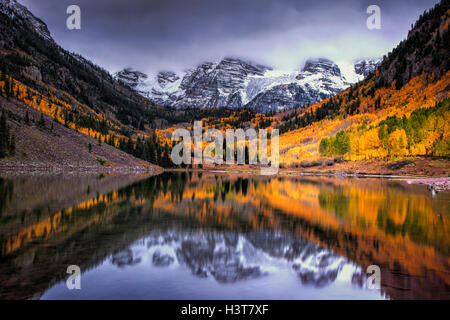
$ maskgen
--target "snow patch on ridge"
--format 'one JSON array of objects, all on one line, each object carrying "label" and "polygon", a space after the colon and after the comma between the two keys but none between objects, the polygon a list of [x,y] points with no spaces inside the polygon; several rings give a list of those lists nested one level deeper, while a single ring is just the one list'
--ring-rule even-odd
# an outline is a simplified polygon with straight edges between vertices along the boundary
[{"label": "snow patch on ridge", "polygon": [[[143,76],[129,85],[156,104],[181,108],[189,107],[200,108],[228,107],[233,108],[247,107],[260,112],[279,111],[315,103],[341,92],[350,86],[362,80],[369,74],[374,71],[381,61],[376,59],[359,60],[355,62],[341,61],[337,64],[330,60],[322,58],[308,60],[303,68],[298,70],[283,70],[252,64],[236,58],[226,58],[219,62],[206,62],[181,74],[168,71],[160,72],[155,75]],[[126,77],[122,77],[119,71],[115,76],[119,81],[127,82]]]}]

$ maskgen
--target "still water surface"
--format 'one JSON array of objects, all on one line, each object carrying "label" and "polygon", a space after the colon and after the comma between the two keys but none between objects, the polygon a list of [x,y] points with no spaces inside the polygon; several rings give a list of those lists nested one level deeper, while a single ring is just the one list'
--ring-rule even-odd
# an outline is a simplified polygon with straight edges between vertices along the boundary
[{"label": "still water surface", "polygon": [[[393,180],[319,177],[269,177],[240,174],[216,174],[191,172],[140,176],[136,175],[25,175],[0,177],[0,299],[305,299],[450,299],[450,192],[431,195],[426,187]],[[81,290],[69,290],[66,285],[68,265],[78,265],[81,269]],[[381,272],[381,290],[370,290],[367,286],[366,268],[371,265],[379,265]]]}]

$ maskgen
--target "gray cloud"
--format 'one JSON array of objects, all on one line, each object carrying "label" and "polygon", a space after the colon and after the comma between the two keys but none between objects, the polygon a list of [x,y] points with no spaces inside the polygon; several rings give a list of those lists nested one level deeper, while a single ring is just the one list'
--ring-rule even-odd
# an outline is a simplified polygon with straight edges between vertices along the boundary
[{"label": "gray cloud", "polygon": [[[394,1],[350,0],[337,1],[325,0],[148,0],[130,0],[126,1],[112,0],[18,0],[47,23],[55,40],[66,49],[79,53],[112,72],[129,66],[149,73],[161,70],[181,70],[207,60],[216,60],[226,56],[236,56],[281,68],[299,68],[308,57],[326,57],[336,60],[351,60],[357,58],[381,56],[389,51],[405,37],[410,27],[424,10],[433,7],[437,0]],[[68,30],[66,26],[66,8],[71,4],[79,5],[82,12],[82,30]],[[382,30],[367,30],[366,25],[366,8],[373,3],[381,7]]]}]

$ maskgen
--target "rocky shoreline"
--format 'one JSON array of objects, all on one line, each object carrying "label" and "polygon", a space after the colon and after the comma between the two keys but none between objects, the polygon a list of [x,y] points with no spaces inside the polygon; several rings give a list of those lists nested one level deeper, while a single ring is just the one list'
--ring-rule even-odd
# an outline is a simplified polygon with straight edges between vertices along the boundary
[{"label": "rocky shoreline", "polygon": [[[444,177],[440,178],[414,178],[406,179],[407,184],[422,184],[427,185],[429,190],[433,192],[438,192],[446,190],[450,190],[450,177]],[[400,179],[404,181],[406,180],[404,179]]]},{"label": "rocky shoreline", "polygon": [[[0,166],[0,174],[24,174],[35,173],[58,174],[67,174],[78,173],[95,174],[118,173],[152,173],[168,171],[177,172],[184,172],[186,171],[210,173],[251,174],[259,174],[260,170],[234,170],[212,169],[193,169],[189,170],[183,169],[167,169],[151,167],[141,167],[137,166],[125,167],[80,166],[54,166],[32,165],[25,165],[21,166]],[[280,176],[280,175],[293,176],[324,176],[345,177],[368,178],[378,178],[391,179],[399,181],[403,181],[409,184],[426,184],[431,191],[439,192],[445,190],[450,190],[450,177],[422,177],[395,175],[373,174],[351,173],[339,173],[299,172],[282,170],[275,175]]]},{"label": "rocky shoreline", "polygon": [[99,173],[97,174],[106,173],[135,173],[158,172],[164,170],[153,167],[141,167],[137,166],[129,167],[112,167],[90,166],[45,166],[25,165],[23,166],[0,166],[0,174],[5,173],[15,173],[19,174],[34,173],[38,172],[43,173],[55,174],[66,173]]}]

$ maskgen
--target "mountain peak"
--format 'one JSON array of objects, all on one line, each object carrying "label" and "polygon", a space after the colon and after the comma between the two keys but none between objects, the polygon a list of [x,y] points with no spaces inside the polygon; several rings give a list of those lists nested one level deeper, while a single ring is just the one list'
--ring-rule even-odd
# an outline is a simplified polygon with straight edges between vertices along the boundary
[{"label": "mountain peak", "polygon": [[138,89],[143,86],[148,77],[146,74],[140,71],[132,69],[133,68],[128,67],[114,74],[114,78],[118,81],[127,85],[132,88],[136,90],[140,90]]},{"label": "mountain peak", "polygon": [[234,72],[238,70],[238,69],[247,73],[247,74],[251,74],[258,75],[262,76],[267,70],[271,70],[271,68],[263,65],[254,63],[240,58],[234,57],[226,57],[220,61],[217,66],[217,69],[228,72]]},{"label": "mountain peak", "polygon": [[40,19],[36,17],[24,6],[19,3],[15,0],[0,0],[0,11],[8,16],[13,19],[22,19],[29,27],[37,32],[41,36],[47,40],[52,41],[53,40],[46,24]]},{"label": "mountain peak", "polygon": [[157,75],[157,81],[162,88],[165,88],[169,83],[173,83],[181,78],[174,72],[170,71],[160,71]]},{"label": "mountain peak", "polygon": [[148,76],[142,72],[133,69],[129,67],[128,67],[114,74],[119,80],[123,80],[127,82],[133,83],[143,79],[147,79]]},{"label": "mountain peak", "polygon": [[156,104],[181,108],[204,108],[224,107],[235,108],[246,107],[263,112],[284,110],[318,102],[336,94],[364,78],[364,74],[370,73],[375,63],[364,60],[359,60],[361,65],[358,70],[361,74],[357,74],[355,64],[351,63],[341,69],[335,62],[324,58],[311,59],[307,60],[302,71],[287,71],[277,70],[236,57],[226,57],[217,62],[204,62],[180,75],[170,71],[163,71],[134,88]]},{"label": "mountain peak", "polygon": [[377,68],[381,63],[381,58],[376,59],[374,58],[371,58],[367,59],[361,59],[356,61],[354,67],[356,74],[361,75],[364,77],[366,77],[377,69]]},{"label": "mountain peak", "polygon": [[335,76],[341,76],[341,72],[337,64],[330,60],[325,58],[320,58],[316,59],[308,59],[305,63],[305,65],[303,69],[304,72],[316,73],[325,72]]},{"label": "mountain peak", "polygon": [[396,89],[399,89],[413,78],[423,74],[437,78],[444,76],[448,71],[450,67],[449,50],[450,44],[450,30],[449,32],[450,19],[449,0],[443,0],[422,15],[409,32],[407,38],[385,56],[378,70],[379,74],[376,80],[377,86],[387,86],[395,82]]}]

